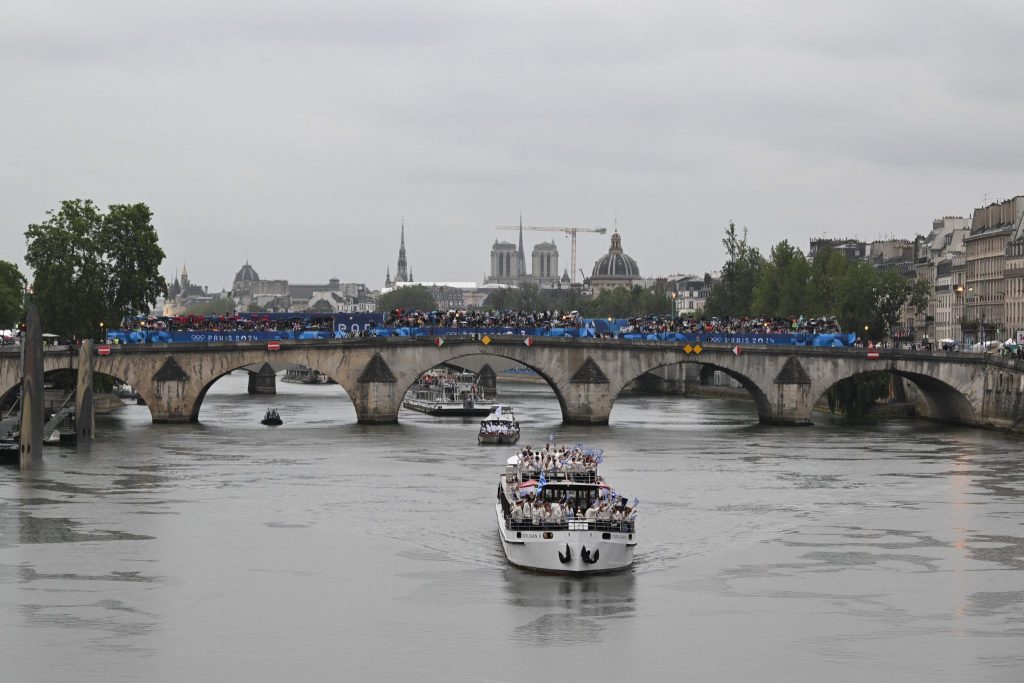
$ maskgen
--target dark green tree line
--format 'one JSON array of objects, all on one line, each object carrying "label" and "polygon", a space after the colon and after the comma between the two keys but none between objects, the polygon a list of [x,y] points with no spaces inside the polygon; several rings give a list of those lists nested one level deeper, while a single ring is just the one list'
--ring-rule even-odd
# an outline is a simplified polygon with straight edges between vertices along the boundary
[{"label": "dark green tree line", "polygon": [[720,279],[712,288],[704,315],[723,317],[759,316],[772,317],[807,317],[836,316],[842,329],[875,341],[886,339],[897,326],[901,309],[908,305],[920,311],[926,307],[930,291],[926,281],[907,278],[892,270],[880,271],[865,261],[850,261],[841,254],[827,248],[818,251],[813,260],[808,260],[801,250],[784,240],[772,248],[767,260],[756,249],[748,244],[746,230],[739,236],[733,223],[729,223],[723,243],[728,257]]}]

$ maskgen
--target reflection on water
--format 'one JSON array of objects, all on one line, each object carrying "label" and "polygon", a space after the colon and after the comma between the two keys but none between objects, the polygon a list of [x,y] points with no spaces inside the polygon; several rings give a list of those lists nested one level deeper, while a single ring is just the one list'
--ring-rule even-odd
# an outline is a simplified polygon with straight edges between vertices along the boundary
[{"label": "reflection on water", "polygon": [[601,638],[602,632],[622,619],[635,616],[635,577],[632,570],[612,574],[581,577],[548,576],[507,567],[503,571],[505,581],[504,586],[508,603],[516,608],[527,608],[534,616],[527,622],[517,626],[512,634],[514,639],[528,645],[553,646],[570,643],[585,644]]},{"label": "reflection on water", "polygon": [[[524,441],[599,444],[609,456],[604,470],[615,487],[641,499],[641,534],[635,564],[628,572],[586,577],[546,576],[509,567],[497,539],[493,516],[494,481],[512,448],[476,446],[474,420],[452,422],[404,410],[399,426],[358,426],[351,406],[338,387],[278,384],[278,396],[248,397],[243,376],[229,375],[215,385],[203,405],[200,425],[152,425],[145,407],[131,406],[100,422],[91,452],[47,451],[43,468],[29,474],[0,468],[0,633],[17,658],[4,661],[9,680],[88,680],[131,679],[293,679],[300,660],[304,679],[417,677],[426,680],[514,680],[541,672],[575,672],[589,680],[794,680],[1024,680],[1024,545],[1020,513],[1024,499],[1019,440],[985,432],[911,422],[789,430],[758,425],[748,402],[623,396],[606,428],[562,426],[557,401],[545,387],[521,385],[505,390],[523,425]],[[286,424],[271,431],[257,424],[268,404],[280,409]]]}]

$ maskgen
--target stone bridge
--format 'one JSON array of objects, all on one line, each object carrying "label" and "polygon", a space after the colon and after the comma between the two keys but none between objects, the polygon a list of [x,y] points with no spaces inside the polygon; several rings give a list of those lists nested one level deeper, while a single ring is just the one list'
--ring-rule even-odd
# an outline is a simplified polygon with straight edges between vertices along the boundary
[{"label": "stone bridge", "polygon": [[[887,370],[914,383],[926,401],[929,416],[941,421],[971,425],[1018,428],[1022,420],[1021,402],[1024,389],[1024,364],[979,354],[882,350],[880,359],[869,359],[864,349],[750,346],[735,354],[731,346],[706,345],[699,354],[676,342],[502,336],[486,344],[476,339],[447,337],[439,347],[435,338],[364,338],[280,342],[279,350],[269,350],[266,343],[113,345],[109,355],[95,356],[95,370],[132,385],[145,401],[155,422],[197,422],[203,399],[212,384],[232,370],[270,363],[302,364],[327,374],[349,393],[360,423],[396,423],[403,396],[420,374],[440,364],[471,355],[500,356],[533,369],[551,386],[561,407],[564,422],[572,424],[607,424],[616,397],[627,384],[648,372],[683,363],[696,363],[715,368],[736,379],[752,396],[760,422],[775,424],[809,424],[815,402],[836,382],[862,373]],[[20,368],[16,347],[0,350],[0,395],[6,395],[18,385]],[[44,372],[77,367],[77,351],[59,348],[45,353]]]}]

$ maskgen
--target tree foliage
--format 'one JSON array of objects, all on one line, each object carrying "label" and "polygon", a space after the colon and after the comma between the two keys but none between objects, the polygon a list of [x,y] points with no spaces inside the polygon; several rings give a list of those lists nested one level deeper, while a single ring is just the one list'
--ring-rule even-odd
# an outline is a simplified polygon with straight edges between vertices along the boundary
[{"label": "tree foliage", "polygon": [[419,284],[412,284],[396,288],[389,292],[380,296],[377,305],[377,311],[386,312],[399,308],[417,310],[432,310],[436,308],[436,304],[429,288]]},{"label": "tree foliage", "polygon": [[553,289],[543,289],[533,283],[525,283],[520,287],[510,287],[498,289],[491,293],[483,303],[482,308],[486,310],[524,310],[539,311],[556,310],[563,311],[580,310],[585,301],[577,288]]},{"label": "tree foliage", "polygon": [[0,328],[11,329],[24,317],[24,294],[26,279],[16,264],[0,260]]},{"label": "tree foliage", "polygon": [[865,261],[850,261],[840,253],[826,247],[816,253],[813,261],[809,261],[800,249],[783,240],[773,247],[767,261],[747,241],[747,231],[740,236],[731,222],[723,242],[728,258],[719,281],[713,286],[705,310],[705,315],[724,317],[761,316],[782,318],[800,316],[811,317],[836,316],[842,329],[875,341],[887,339],[897,327],[903,306],[913,307],[919,312],[926,308],[930,293],[928,281],[908,278],[893,270],[880,271]]},{"label": "tree foliage", "polygon": [[738,234],[734,223],[730,222],[727,228],[722,242],[728,256],[727,262],[723,267],[720,280],[712,287],[705,309],[707,315],[720,317],[725,316],[746,316],[753,315],[754,291],[765,263],[764,259],[759,250],[749,244],[747,238],[747,229],[743,228],[742,237]]},{"label": "tree foliage", "polygon": [[151,225],[152,213],[145,204],[111,205],[105,214],[90,200],[65,200],[56,212],[49,210],[47,221],[29,225],[25,234],[27,243],[26,262],[34,272],[33,295],[46,329],[64,336],[93,337],[101,321],[111,324],[118,323],[123,316],[147,312],[167,289],[166,280],[157,272],[164,258],[155,228]]},{"label": "tree foliage", "polygon": [[810,277],[810,265],[802,252],[784,240],[773,247],[769,259],[763,266],[758,274],[757,284],[754,290],[753,311],[774,311],[773,315],[796,316],[808,314],[810,299],[810,291],[808,284]]},{"label": "tree foliage", "polygon": [[659,315],[666,316],[672,313],[672,305],[671,300],[664,291],[657,288],[646,288],[636,285],[630,288],[620,287],[603,290],[590,301],[586,302],[580,310],[585,316],[592,317],[631,318],[629,317]]}]

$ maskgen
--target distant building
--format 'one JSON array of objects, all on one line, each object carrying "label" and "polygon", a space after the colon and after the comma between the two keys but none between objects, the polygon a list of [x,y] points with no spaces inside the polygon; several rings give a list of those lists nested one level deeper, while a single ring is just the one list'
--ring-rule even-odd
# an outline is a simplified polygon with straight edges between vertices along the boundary
[{"label": "distant building", "polygon": [[[293,306],[291,310],[327,313],[345,313],[372,312],[376,309],[377,299],[376,293],[368,289],[364,284],[354,283],[342,283],[336,278],[331,278],[327,285],[293,285],[290,289]],[[302,298],[295,298],[298,294]]]},{"label": "distant building", "polygon": [[810,238],[808,259],[813,260],[819,251],[826,249],[830,249],[841,254],[849,261],[858,261],[866,257],[867,253],[867,244],[862,241],[854,239]]},{"label": "distant building", "polygon": [[180,278],[176,276],[169,288],[162,310],[162,315],[180,315],[184,313],[191,307],[214,299],[208,292],[207,287],[193,284],[190,280],[186,267],[183,266],[180,274]]},{"label": "distant building", "polygon": [[254,310],[263,311],[287,311],[290,307],[289,286],[287,280],[263,280],[247,261],[236,274],[232,283],[231,296],[235,301],[239,310],[244,311]]},{"label": "distant building", "polygon": [[947,216],[933,221],[932,231],[919,242],[915,262],[916,278],[928,282],[930,294],[926,312],[918,312],[908,309],[901,317],[913,317],[915,339],[933,343],[941,339],[959,339],[959,322],[953,320],[953,300],[956,293],[953,289],[953,256],[964,252],[964,238],[970,231],[970,222],[962,217]]},{"label": "distant building", "polygon": [[622,286],[629,287],[641,283],[643,279],[640,274],[640,270],[635,260],[623,252],[620,235],[616,230],[611,237],[611,244],[608,253],[599,258],[595,263],[589,283],[593,292],[597,294],[606,289],[611,289]]},{"label": "distant building", "polygon": [[558,249],[554,241],[540,243],[534,246],[531,255],[531,271],[527,271],[522,225],[520,224],[518,245],[509,242],[496,240],[492,246],[490,256],[490,272],[485,278],[485,284],[498,284],[518,287],[528,283],[532,283],[544,288],[557,288],[569,285],[567,270],[563,277],[559,277],[559,258]]},{"label": "distant building", "polygon": [[705,307],[712,286],[718,278],[718,273],[706,273],[702,276],[692,275],[673,275],[666,278],[669,293],[673,300],[673,310],[675,316],[694,316],[698,317]]}]

